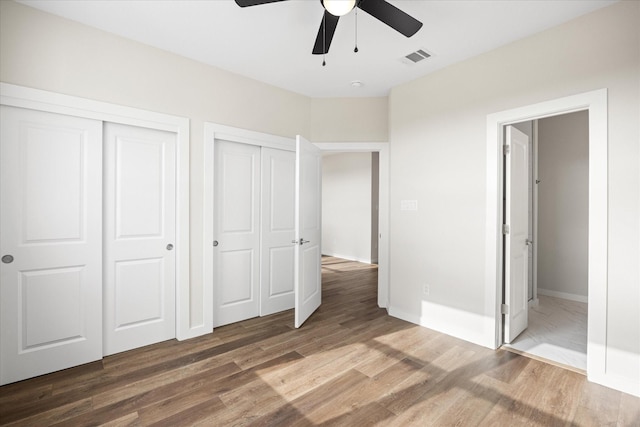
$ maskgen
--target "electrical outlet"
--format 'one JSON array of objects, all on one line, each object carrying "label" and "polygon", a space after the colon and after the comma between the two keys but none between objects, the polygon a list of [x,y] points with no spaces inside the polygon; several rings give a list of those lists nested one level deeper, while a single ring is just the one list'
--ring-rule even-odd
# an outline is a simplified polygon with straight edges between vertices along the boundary
[{"label": "electrical outlet", "polygon": [[424,284],[423,287],[423,294],[427,296],[430,294],[430,286],[428,284]]}]

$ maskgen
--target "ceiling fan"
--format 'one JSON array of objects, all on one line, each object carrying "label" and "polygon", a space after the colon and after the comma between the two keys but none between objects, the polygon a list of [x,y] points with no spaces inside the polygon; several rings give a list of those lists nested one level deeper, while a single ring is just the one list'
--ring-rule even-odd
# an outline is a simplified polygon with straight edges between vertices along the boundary
[{"label": "ceiling fan", "polygon": [[[313,54],[320,55],[328,53],[330,45],[338,23],[339,17],[347,14],[356,7],[384,23],[407,37],[412,37],[424,24],[402,11],[385,0],[320,0],[321,3],[325,10],[315,42],[312,52]],[[246,7],[278,2],[287,0],[235,0],[240,7]]]}]

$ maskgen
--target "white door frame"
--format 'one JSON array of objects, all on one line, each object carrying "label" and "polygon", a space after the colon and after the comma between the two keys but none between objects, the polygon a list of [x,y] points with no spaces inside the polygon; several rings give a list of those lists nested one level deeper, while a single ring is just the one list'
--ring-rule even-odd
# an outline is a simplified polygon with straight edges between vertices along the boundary
[{"label": "white door frame", "polygon": [[191,325],[190,306],[189,237],[189,119],[181,117],[102,102],[4,83],[0,83],[0,104],[79,117],[173,132],[177,134],[177,144],[176,175],[177,179],[176,192],[176,338],[182,340],[207,333],[202,324]]},{"label": "white door frame", "polygon": [[608,164],[607,156],[608,135],[607,89],[593,91],[487,115],[487,204],[486,229],[485,312],[495,314],[487,319],[487,331],[493,330],[493,348],[498,348],[502,343],[502,316],[500,310],[503,294],[502,262],[503,258],[502,230],[503,216],[502,185],[503,179],[502,159],[503,127],[509,124],[585,110],[589,111],[589,174],[588,305],[587,377],[591,381],[616,388],[615,379],[606,376],[606,354],[608,243]]},{"label": "white door frame", "polygon": [[379,209],[378,270],[378,306],[388,310],[390,298],[389,291],[389,144],[376,142],[319,142],[314,144],[323,151],[338,152],[379,152]]},{"label": "white door frame", "polygon": [[539,177],[539,168],[538,145],[539,141],[538,136],[538,120],[532,120],[532,148],[531,155],[533,160],[532,187],[532,202],[533,206],[532,211],[533,233],[532,238],[533,242],[532,258],[533,256],[532,275],[532,299],[529,303],[529,307],[539,305],[538,290],[538,235],[538,224],[539,212],[538,208],[539,204],[539,189],[537,183],[536,183]]}]

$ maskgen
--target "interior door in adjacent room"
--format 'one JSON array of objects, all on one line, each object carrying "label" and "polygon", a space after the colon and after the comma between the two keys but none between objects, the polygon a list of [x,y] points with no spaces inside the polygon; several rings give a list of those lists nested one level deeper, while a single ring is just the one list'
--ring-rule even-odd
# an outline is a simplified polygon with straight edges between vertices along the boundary
[{"label": "interior door in adjacent room", "polygon": [[299,328],[321,304],[321,203],[322,159],[320,150],[315,146],[300,136],[296,137],[295,222],[295,238],[293,242],[295,246],[294,282],[295,292],[295,327]]},{"label": "interior door in adjacent room", "polygon": [[104,218],[104,245],[105,249],[104,282],[104,354],[108,355],[175,338],[176,204],[176,133],[112,123],[104,123],[105,176],[104,181],[105,213]]},{"label": "interior door in adjacent room", "polygon": [[214,327],[220,326],[254,317],[259,316],[260,274],[260,147],[252,145],[220,140],[216,140],[214,151],[214,256],[213,264],[214,278]]},{"label": "interior door in adjacent room", "polygon": [[504,231],[504,246],[505,250],[504,265],[504,279],[506,312],[504,316],[504,343],[510,343],[528,326],[528,245],[532,242],[528,241],[528,197],[529,191],[528,187],[529,179],[528,167],[529,161],[529,137],[513,126],[506,126],[505,131],[505,223],[508,229]]},{"label": "interior door in adjacent room", "polygon": [[102,122],[46,112],[3,106],[0,111],[1,120],[0,149],[0,268],[0,326],[0,385],[94,361],[102,358]]}]

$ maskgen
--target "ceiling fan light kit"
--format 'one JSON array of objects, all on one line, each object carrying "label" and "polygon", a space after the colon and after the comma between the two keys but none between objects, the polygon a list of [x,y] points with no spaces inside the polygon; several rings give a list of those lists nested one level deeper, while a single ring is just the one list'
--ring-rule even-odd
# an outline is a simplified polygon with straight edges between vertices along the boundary
[{"label": "ceiling fan light kit", "polygon": [[[407,37],[411,37],[424,25],[419,21],[396,7],[385,0],[319,0],[325,10],[315,42],[312,53],[318,55],[325,55],[329,50],[340,16],[344,16],[354,9],[359,9],[363,11]],[[235,0],[240,7],[246,7],[278,2],[287,0]],[[357,45],[353,52],[358,52]],[[323,65],[327,64],[323,59]]]},{"label": "ceiling fan light kit", "polygon": [[356,4],[356,0],[321,0],[322,4],[326,11],[335,16],[339,17],[347,14],[354,8]]}]

